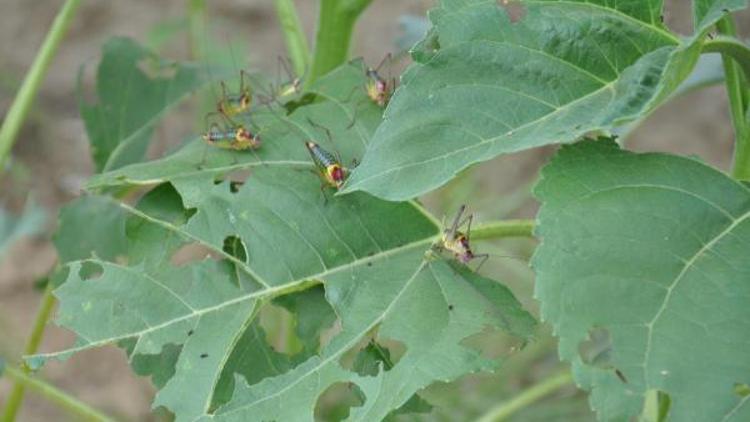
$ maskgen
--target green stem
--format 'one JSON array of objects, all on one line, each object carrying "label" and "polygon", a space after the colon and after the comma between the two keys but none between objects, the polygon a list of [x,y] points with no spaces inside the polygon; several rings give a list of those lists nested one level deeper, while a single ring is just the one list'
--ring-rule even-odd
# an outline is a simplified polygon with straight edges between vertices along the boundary
[{"label": "green stem", "polygon": [[[37,378],[31,377],[21,370],[7,365],[3,374],[14,380],[16,385],[20,384],[44,397],[72,414],[76,416],[76,420],[97,421],[112,421],[112,419],[53,386]],[[13,421],[12,417],[3,421]]]},{"label": "green stem", "polygon": [[[748,55],[740,48],[725,41],[722,36],[723,43],[718,45],[725,47],[721,51],[725,74],[725,79],[730,106],[731,118],[735,133],[735,148],[732,174],[734,178],[746,180],[750,179],[750,132],[745,114],[747,109],[744,98],[746,94],[745,89],[746,78],[740,71],[738,63],[744,63],[749,60],[744,56]],[[727,15],[717,23],[718,33],[732,37],[736,35],[736,29],[732,15]]]},{"label": "green stem", "polygon": [[315,46],[315,50],[309,76],[305,83],[306,87],[322,76],[345,62],[348,58],[351,37],[356,20],[372,0],[321,0],[319,18]]},{"label": "green stem", "polygon": [[189,31],[190,52],[192,60],[199,61],[203,60],[205,56],[204,42],[201,41],[207,32],[205,27],[206,21],[206,0],[190,0],[188,9]]},{"label": "green stem", "polygon": [[528,406],[554,391],[572,383],[573,379],[570,371],[566,370],[553,376],[534,386],[521,392],[519,395],[497,406],[481,417],[477,422],[494,422],[501,421],[519,410]]},{"label": "green stem", "polygon": [[742,69],[745,75],[750,77],[750,48],[736,38],[729,36],[717,36],[717,37],[704,43],[702,49],[702,53],[720,53],[725,56],[731,57]]},{"label": "green stem", "polygon": [[506,237],[533,237],[534,220],[504,220],[502,221],[492,222],[481,224],[471,229],[471,239],[476,240],[497,238]]},{"label": "green stem", "polygon": [[0,171],[4,168],[9,153],[15,141],[17,135],[31,107],[34,98],[46,74],[50,64],[81,0],[67,0],[57,15],[48,33],[11,106],[6,115],[0,130]]},{"label": "green stem", "polygon": [[275,2],[278,18],[285,36],[287,48],[293,68],[297,77],[304,75],[309,66],[310,60],[309,48],[295,7],[292,0],[276,0]]},{"label": "green stem", "polygon": [[[32,331],[24,350],[24,355],[30,355],[36,352],[43,336],[46,325],[55,303],[55,299],[52,293],[52,283],[50,280],[46,287],[37,313]],[[23,400],[24,392],[24,384],[16,381],[8,397],[7,403],[1,419],[4,422],[14,420],[17,412]],[[28,374],[31,370],[24,365],[23,370],[24,374]]]}]

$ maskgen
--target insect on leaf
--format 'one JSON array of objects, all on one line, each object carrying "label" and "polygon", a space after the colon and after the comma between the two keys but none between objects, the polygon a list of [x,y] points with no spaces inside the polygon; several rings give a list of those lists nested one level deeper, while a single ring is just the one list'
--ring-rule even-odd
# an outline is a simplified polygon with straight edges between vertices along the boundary
[{"label": "insect on leaf", "polygon": [[[592,390],[590,400],[602,420],[627,420],[641,412],[646,393],[657,390],[670,396],[669,421],[741,421],[750,418],[747,396],[735,393],[734,387],[750,381],[750,364],[746,352],[750,346],[750,259],[750,188],[697,161],[663,154],[636,154],[620,150],[612,141],[605,140],[564,147],[546,168],[535,192],[542,205],[537,233],[542,242],[532,261],[537,276],[535,296],[541,301],[542,318],[550,322],[560,339],[560,357],[572,362],[577,383]],[[587,356],[582,345],[598,343],[598,352]]]},{"label": "insect on leaf", "polygon": [[[362,104],[365,77],[361,63],[352,63],[313,84],[312,93],[317,99],[288,115],[279,107],[263,107],[237,119],[255,128],[264,140],[258,151],[229,151],[209,148],[198,138],[166,159],[127,166],[93,177],[90,187],[157,185],[134,206],[111,201],[126,212],[127,256],[115,262],[98,257],[70,262],[68,280],[54,292],[61,304],[57,322],[78,334],[76,345],[66,350],[29,357],[26,362],[36,367],[53,358],[65,358],[77,351],[112,343],[122,344],[138,374],[151,375],[158,388],[154,405],[169,408],[179,420],[213,419],[232,420],[313,420],[316,402],[332,384],[353,383],[363,394],[365,403],[349,412],[352,420],[379,420],[408,402],[411,409],[418,391],[436,381],[446,381],[500,364],[462,342],[469,336],[491,329],[527,339],[535,322],[504,286],[440,260],[425,260],[425,253],[440,234],[439,223],[416,204],[386,202],[363,193],[335,197],[330,189],[322,191],[303,141],[314,140],[330,151],[339,151],[344,165],[361,156],[381,115],[378,106]],[[273,299],[293,314],[303,351],[292,355],[272,350],[258,322],[260,307]],[[342,363],[342,358],[372,337],[402,344],[406,350],[392,369],[378,367],[363,376]],[[335,316],[339,331],[321,345],[321,333],[332,325]],[[99,271],[80,271],[93,263]],[[330,140],[321,126],[330,130]],[[237,171],[246,175],[238,181]],[[317,309],[322,314],[309,317]]]},{"label": "insect on leaf", "polygon": [[643,117],[664,100],[687,77],[698,58],[705,33],[722,15],[722,10],[738,10],[746,5],[742,0],[705,1],[695,36],[682,39],[671,33],[660,21],[662,2],[657,0],[611,1],[525,1],[444,0],[429,14],[434,27],[412,53],[416,62],[407,70],[364,157],[345,187],[344,192],[362,190],[389,200],[409,199],[441,186],[467,166],[504,154],[550,144],[573,142],[591,131],[608,131],[627,122]]}]

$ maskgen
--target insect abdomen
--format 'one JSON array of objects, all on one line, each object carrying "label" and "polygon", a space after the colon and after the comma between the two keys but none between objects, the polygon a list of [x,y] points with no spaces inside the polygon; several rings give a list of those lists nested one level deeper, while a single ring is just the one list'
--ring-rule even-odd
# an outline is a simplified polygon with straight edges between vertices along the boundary
[{"label": "insect abdomen", "polygon": [[338,164],[334,156],[328,152],[320,148],[318,144],[311,142],[306,142],[306,145],[317,167],[326,168],[334,164]]}]

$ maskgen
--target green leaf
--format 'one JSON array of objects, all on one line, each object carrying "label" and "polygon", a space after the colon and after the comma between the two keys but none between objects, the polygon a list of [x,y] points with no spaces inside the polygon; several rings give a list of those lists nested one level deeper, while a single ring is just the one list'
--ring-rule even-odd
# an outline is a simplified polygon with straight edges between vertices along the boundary
[{"label": "green leaf", "polygon": [[95,256],[108,260],[116,260],[118,256],[126,254],[127,244],[125,229],[126,212],[110,200],[94,196],[83,196],[62,207],[59,216],[59,227],[53,238],[61,264]]},{"label": "green leaf", "polygon": [[[101,197],[126,212],[127,255],[113,262],[100,257],[70,262],[68,280],[54,292],[61,304],[57,322],[78,334],[77,343],[70,349],[26,358],[34,368],[53,358],[63,359],[78,351],[113,343],[122,344],[138,373],[152,376],[159,389],[153,405],[169,408],[180,421],[207,417],[246,420],[311,420],[319,396],[335,382],[355,382],[365,395],[365,406],[352,410],[352,419],[379,419],[408,402],[415,392],[438,380],[448,381],[474,371],[495,368],[500,362],[483,358],[479,352],[462,343],[466,337],[493,329],[528,338],[534,322],[505,287],[441,260],[425,261],[425,253],[441,233],[438,223],[414,202],[391,203],[360,193],[339,197],[322,190],[302,141],[314,138],[328,150],[339,150],[345,163],[361,154],[381,116],[376,106],[360,106],[354,126],[349,125],[364,94],[355,88],[365,83],[360,62],[345,66],[314,84],[315,100],[286,116],[278,109],[254,111],[252,122],[263,137],[263,146],[257,152],[208,149],[198,139],[168,158],[148,163],[135,164],[96,176],[90,183],[95,187],[158,184],[134,206]],[[343,367],[339,360],[376,330],[385,339],[403,343],[407,351],[392,370],[365,377]],[[289,356],[270,348],[256,318],[261,307],[274,299],[291,310],[297,321],[297,333],[305,347],[301,355]],[[334,315],[340,319],[341,331],[321,348],[320,333],[330,327]],[[301,297],[280,298],[295,294],[314,295],[302,305]],[[332,140],[309,121],[330,129]],[[327,303],[313,290],[322,283]],[[99,270],[81,272],[87,264]],[[351,103],[343,103],[355,90]]]},{"label": "green leaf", "polygon": [[706,28],[712,25],[719,19],[730,11],[735,11],[747,7],[747,0],[693,0],[693,23],[695,28]]},{"label": "green leaf", "polygon": [[81,97],[79,107],[90,141],[97,172],[114,169],[142,160],[155,125],[165,111],[208,82],[199,66],[166,61],[129,39],[116,37],[111,39],[104,45],[102,59],[98,67],[96,81],[97,103],[89,104]]},{"label": "green leaf", "polygon": [[[545,169],[535,193],[542,203],[537,234],[543,240],[532,261],[536,274],[536,297],[541,301],[542,318],[550,322],[560,338],[560,357],[572,362],[578,384],[592,391],[590,400],[602,420],[627,420],[641,411],[645,396],[654,390],[671,396],[670,421],[747,420],[750,416],[749,401],[732,391],[735,385],[750,380],[750,361],[746,358],[750,340],[750,262],[747,251],[750,244],[750,189],[698,161],[662,154],[636,154],[619,150],[612,141],[596,141],[564,147]],[[590,360],[580,355],[581,344],[601,337],[605,333],[604,352]]]},{"label": "green leaf", "polygon": [[722,9],[737,10],[745,6],[745,1],[730,0],[707,2],[711,9],[702,15],[695,35],[681,41],[660,23],[662,5],[660,0],[606,1],[555,1],[533,0],[510,3],[518,8],[512,20],[499,2],[482,0],[443,0],[430,14],[433,27],[424,42],[416,46],[413,56],[416,62],[407,70],[363,159],[345,187],[344,192],[362,190],[389,200],[401,200],[415,197],[442,185],[468,166],[504,154],[550,144],[572,142],[592,131],[608,131],[627,122],[641,118],[662,102],[689,74],[699,56],[705,32],[720,17]]}]

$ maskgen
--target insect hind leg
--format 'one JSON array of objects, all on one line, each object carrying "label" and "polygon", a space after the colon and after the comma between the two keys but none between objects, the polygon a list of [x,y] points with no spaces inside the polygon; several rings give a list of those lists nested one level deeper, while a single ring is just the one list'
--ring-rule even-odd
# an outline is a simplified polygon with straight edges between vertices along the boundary
[{"label": "insect hind leg", "polygon": [[481,260],[479,264],[474,270],[476,274],[484,264],[489,258],[490,255],[488,253],[484,253],[482,254],[478,254],[474,255],[473,259],[479,259]]}]

